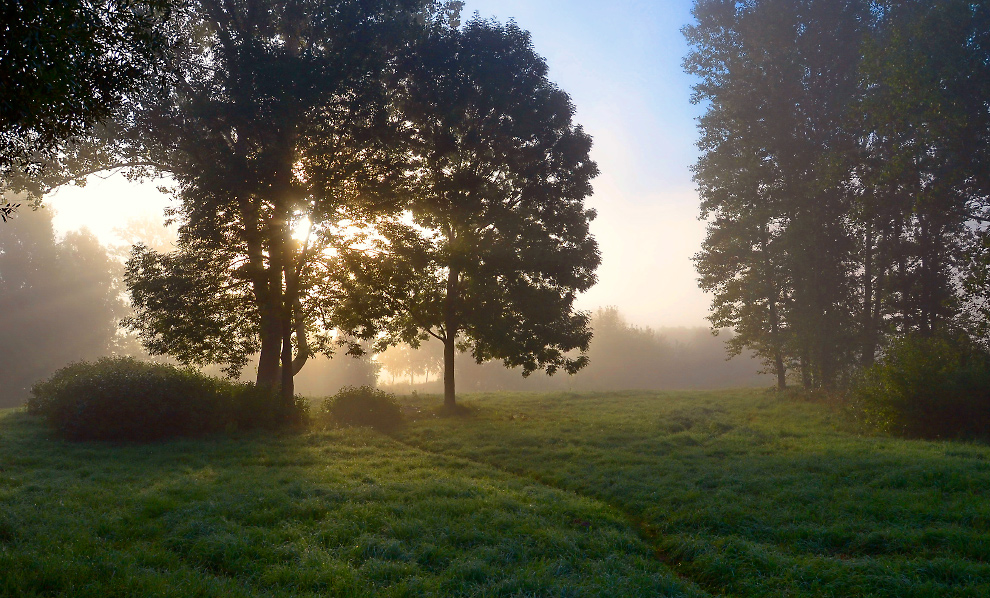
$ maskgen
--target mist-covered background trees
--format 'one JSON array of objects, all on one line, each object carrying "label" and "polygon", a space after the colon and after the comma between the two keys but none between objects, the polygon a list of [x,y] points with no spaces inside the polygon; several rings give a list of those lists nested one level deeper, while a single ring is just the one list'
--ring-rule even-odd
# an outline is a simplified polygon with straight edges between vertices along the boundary
[{"label": "mist-covered background trees", "polygon": [[95,358],[128,349],[127,339],[118,330],[118,320],[127,313],[122,297],[121,264],[109,257],[105,248],[88,231],[72,232],[60,239],[55,236],[50,212],[24,210],[0,227],[0,364],[0,407],[19,405],[26,399],[31,385],[72,361]]},{"label": "mist-covered background trees", "polygon": [[[537,372],[526,378],[521,377],[519,368],[509,369],[499,362],[478,363],[466,356],[457,362],[456,373],[459,388],[468,392],[514,390],[519,391],[649,389],[667,390],[754,386],[767,385],[770,379],[760,373],[761,363],[745,348],[739,357],[728,361],[724,340],[732,335],[731,330],[714,337],[707,328],[651,328],[630,323],[615,306],[595,310],[588,325],[594,333],[588,351],[589,364],[572,376],[550,376]],[[399,392],[419,391],[438,394],[443,387],[436,374],[442,371],[443,356],[442,343],[427,339],[416,350],[402,343],[390,348],[375,358],[382,367],[378,383]]]},{"label": "mist-covered background trees", "polygon": [[775,374],[780,388],[792,377],[808,388],[834,388],[847,382],[860,366],[870,365],[890,339],[907,335],[946,336],[970,335],[985,343],[982,306],[987,286],[970,282],[983,273],[988,201],[987,158],[990,145],[990,48],[988,3],[951,0],[945,2],[840,0],[698,0],[693,11],[697,22],[684,29],[692,50],[684,62],[686,71],[698,77],[694,99],[707,108],[700,121],[702,155],[694,168],[709,233],[695,259],[702,287],[714,294],[712,325],[736,330],[729,349],[751,348]]}]

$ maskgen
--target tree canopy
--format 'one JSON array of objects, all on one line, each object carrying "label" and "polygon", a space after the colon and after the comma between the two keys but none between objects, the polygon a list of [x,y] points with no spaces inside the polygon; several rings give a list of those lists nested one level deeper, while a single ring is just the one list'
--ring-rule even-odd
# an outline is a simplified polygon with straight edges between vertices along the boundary
[{"label": "tree canopy", "polygon": [[[166,0],[67,0],[48,2],[13,0],[0,6],[0,22],[4,25],[0,40],[0,192],[22,171],[39,171],[67,143],[89,134],[94,124],[107,121],[126,97],[144,85],[155,71],[164,50],[164,39],[160,25],[168,16],[170,3]],[[5,219],[16,205],[6,202],[0,213]]]},{"label": "tree canopy", "polygon": [[751,348],[760,355],[783,387],[788,370],[799,374],[804,386],[829,388],[848,378],[858,365],[871,363],[887,337],[915,332],[926,335],[961,332],[967,300],[959,281],[970,279],[969,266],[986,224],[989,91],[988,3],[957,0],[933,3],[916,0],[697,0],[694,10],[696,22],[684,30],[692,49],[683,65],[698,78],[694,99],[707,105],[700,122],[702,154],[694,169],[709,233],[695,259],[703,288],[714,293],[712,325],[737,329],[730,349]]},{"label": "tree canopy", "polygon": [[[365,341],[382,332],[382,344],[431,334],[444,339],[449,351],[449,402],[453,401],[453,349],[460,337],[479,362],[496,358],[529,371],[579,370],[589,341],[588,315],[572,309],[575,294],[592,286],[600,255],[587,227],[595,212],[582,206],[598,167],[589,158],[591,138],[572,122],[574,109],[569,97],[548,80],[546,66],[521,28],[476,19],[461,29],[458,3],[421,0],[258,1],[196,0],[175,5],[158,31],[166,46],[155,77],[121,98],[112,115],[81,142],[62,149],[21,187],[37,195],[58,184],[100,170],[122,167],[132,176],[168,174],[178,205],[168,216],[179,224],[175,251],[164,252],[139,245],[133,249],[125,272],[135,314],[126,321],[150,351],[195,364],[222,363],[233,376],[258,352],[257,384],[280,387],[290,401],[294,376],[315,352],[332,353],[338,344],[360,354],[361,342],[335,340],[333,329],[340,326]],[[362,226],[378,251],[356,252],[348,239]],[[401,294],[415,294],[415,302],[402,305]]]},{"label": "tree canopy", "polygon": [[346,329],[369,339],[383,333],[380,346],[402,342],[414,345],[429,335],[444,343],[445,405],[455,405],[454,354],[458,343],[479,362],[500,359],[507,367],[521,366],[524,375],[536,370],[576,372],[588,359],[571,351],[586,351],[591,337],[587,314],[573,310],[575,295],[593,285],[600,258],[597,245],[588,230],[595,213],[583,206],[598,168],[590,158],[591,138],[572,122],[574,108],[568,96],[548,80],[546,63],[533,50],[529,35],[514,24],[503,25],[475,18],[462,28],[439,28],[417,48],[400,82],[399,110],[408,124],[414,167],[406,216],[377,219],[372,236],[340,247],[346,265],[340,277],[341,297],[335,320]]},{"label": "tree canopy", "polygon": [[[329,246],[340,222],[389,209],[401,200],[402,150],[395,140],[399,123],[390,111],[388,76],[395,68],[395,56],[425,25],[447,13],[420,0],[237,3],[219,0],[192,2],[175,16],[169,81],[147,91],[147,101],[127,114],[117,146],[130,154],[130,162],[172,175],[181,206],[174,215],[180,222],[177,253],[166,257],[146,248],[135,249],[127,274],[137,315],[129,321],[154,352],[168,352],[191,363],[224,362],[234,371],[246,361],[246,354],[260,350],[257,383],[272,386],[280,383],[287,398],[292,394],[292,378],[314,350],[331,351],[323,333],[331,328],[310,298],[324,295]],[[176,323],[176,309],[190,315]]]}]

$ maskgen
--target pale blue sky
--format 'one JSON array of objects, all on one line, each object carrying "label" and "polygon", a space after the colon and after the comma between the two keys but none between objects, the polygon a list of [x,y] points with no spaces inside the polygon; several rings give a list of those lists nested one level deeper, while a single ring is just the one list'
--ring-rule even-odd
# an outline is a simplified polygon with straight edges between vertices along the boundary
[{"label": "pale blue sky", "polygon": [[[689,167],[697,159],[695,119],[701,110],[689,103],[691,80],[679,66],[688,49],[679,30],[690,21],[691,0],[466,0],[465,20],[476,11],[484,18],[513,19],[531,33],[535,50],[547,59],[551,79],[572,96],[577,109],[577,119],[595,139],[593,154],[602,172],[595,182],[595,195],[587,201],[599,214],[591,229],[600,242],[603,258],[598,285],[578,300],[584,310],[614,304],[635,324],[655,326],[705,326],[710,301],[697,287],[691,256],[699,249],[705,226],[697,220],[698,202]],[[134,185],[117,176],[105,181],[92,180],[86,188],[66,188],[54,194],[47,203],[57,211],[55,225],[63,232],[85,224],[104,240],[129,219],[145,217],[160,218],[165,201],[152,184]]]},{"label": "pale blue sky", "polygon": [[688,49],[679,30],[690,21],[691,2],[687,0],[615,0],[611,2],[580,0],[467,0],[463,14],[468,19],[475,11],[483,18],[494,17],[503,22],[513,17],[521,28],[531,31],[536,51],[547,59],[551,78],[575,100],[579,121],[603,139],[602,144],[621,142],[629,146],[625,164],[608,162],[607,167],[619,169],[629,192],[649,192],[661,187],[692,187],[688,168],[695,160],[695,119],[700,110],[689,103],[691,78],[683,73],[680,64]]},{"label": "pale blue sky", "polygon": [[589,204],[600,212],[593,228],[602,249],[603,263],[599,273],[599,285],[580,299],[584,308],[615,304],[632,322],[644,325],[705,325],[710,300],[697,288],[696,277],[690,258],[699,249],[705,226],[697,220],[698,201],[690,170],[698,155],[696,121],[702,109],[690,103],[692,78],[682,72],[681,63],[688,49],[680,29],[691,21],[691,0],[614,0],[610,2],[583,0],[467,0],[463,14],[468,18],[477,11],[481,17],[515,21],[531,33],[535,50],[547,59],[551,79],[571,95],[577,108],[577,119],[595,139],[594,156],[602,171]]}]

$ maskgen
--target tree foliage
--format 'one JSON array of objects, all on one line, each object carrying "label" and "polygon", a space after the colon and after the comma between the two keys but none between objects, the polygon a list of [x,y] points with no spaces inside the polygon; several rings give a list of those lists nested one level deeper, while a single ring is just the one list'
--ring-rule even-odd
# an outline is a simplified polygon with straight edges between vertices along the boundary
[{"label": "tree foliage", "polygon": [[[0,6],[0,21],[3,25],[3,34],[0,38],[0,190],[5,189],[12,179],[25,170],[36,171],[53,159],[66,144],[88,135],[93,125],[107,120],[128,95],[140,88],[156,70],[165,42],[159,25],[168,15],[170,2],[163,0],[64,0],[57,2],[13,0]],[[0,210],[5,219],[17,204],[7,203]]]},{"label": "tree foliage", "polygon": [[[128,273],[137,313],[131,322],[155,351],[169,351],[193,363],[219,361],[236,371],[251,351],[260,350],[257,383],[268,386],[280,384],[287,398],[292,394],[292,378],[314,351],[331,352],[321,331],[330,329],[315,298],[330,293],[320,286],[330,268],[328,250],[341,222],[389,209],[401,200],[402,146],[395,141],[400,123],[392,116],[386,75],[394,70],[396,53],[425,24],[427,16],[445,14],[418,0],[240,3],[223,0],[204,0],[188,4],[171,22],[173,40],[168,79],[161,88],[148,88],[146,105],[134,106],[124,119],[117,149],[129,154],[130,162],[172,175],[181,206],[175,215],[180,223],[176,255],[164,256],[147,249],[135,250]],[[170,294],[181,287],[203,307],[197,310]],[[195,316],[173,327],[174,310],[187,308]],[[223,347],[219,340],[229,333],[232,343]]]},{"label": "tree foliage", "polygon": [[583,207],[598,169],[589,156],[591,138],[572,122],[574,108],[568,96],[548,80],[546,63],[533,51],[529,34],[511,23],[506,25],[475,19],[462,28],[441,28],[417,48],[400,82],[399,108],[409,127],[409,146],[414,156],[408,217],[380,219],[366,241],[340,247],[346,266],[341,279],[342,299],[337,318],[344,327],[368,338],[383,334],[380,344],[408,343],[415,346],[429,335],[444,343],[445,404],[455,405],[454,354],[457,343],[480,363],[496,359],[510,367],[521,366],[524,376],[536,370],[576,372],[587,360],[571,351],[586,351],[591,335],[586,314],[573,309],[575,294],[592,286],[599,261],[598,247],[587,228],[595,213]]},{"label": "tree foliage", "polygon": [[947,2],[842,0],[698,0],[693,11],[698,22],[684,29],[692,50],[685,61],[685,70],[699,77],[694,98],[708,107],[700,122],[702,155],[694,169],[709,233],[696,260],[702,287],[714,294],[712,326],[736,328],[730,349],[753,348],[784,387],[787,371],[797,372],[806,386],[831,387],[848,380],[857,366],[871,363],[890,335],[942,333],[959,325],[965,299],[958,281],[967,279],[967,261],[985,221],[988,131],[987,3],[951,0]]}]

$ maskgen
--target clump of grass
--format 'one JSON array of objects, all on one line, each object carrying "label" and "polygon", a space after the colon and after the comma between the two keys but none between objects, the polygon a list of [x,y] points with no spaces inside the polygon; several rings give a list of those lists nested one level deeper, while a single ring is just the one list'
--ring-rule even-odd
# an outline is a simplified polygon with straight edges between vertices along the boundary
[{"label": "clump of grass", "polygon": [[196,436],[234,429],[277,428],[303,421],[307,406],[298,400],[287,406],[277,394],[254,386],[210,377],[192,369],[139,361],[132,358],[116,357],[72,364],[57,371],[50,377],[34,386],[27,407],[29,413],[44,417],[61,437],[72,440],[152,441],[179,436]]},{"label": "clump of grass", "polygon": [[350,386],[343,388],[333,396],[325,400],[323,407],[324,416],[330,423],[340,426],[362,427],[367,426],[382,431],[393,431],[403,423],[402,411],[393,394],[367,386],[354,387]]}]

